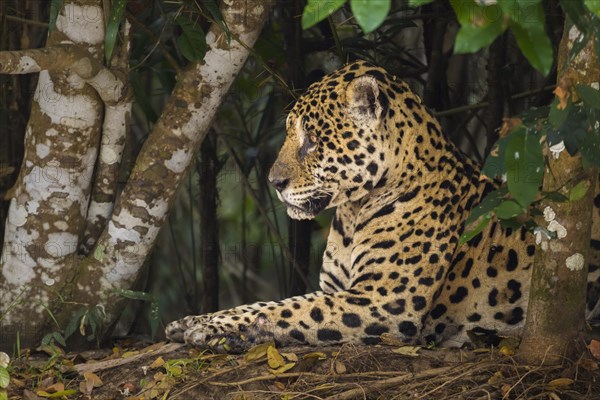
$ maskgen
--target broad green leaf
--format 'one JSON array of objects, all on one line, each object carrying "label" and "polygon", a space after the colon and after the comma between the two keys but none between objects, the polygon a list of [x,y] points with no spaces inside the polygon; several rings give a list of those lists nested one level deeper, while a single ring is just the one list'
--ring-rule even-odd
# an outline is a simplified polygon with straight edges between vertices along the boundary
[{"label": "broad green leaf", "polygon": [[415,8],[424,5],[428,4],[434,1],[435,0],[409,0],[409,6]]},{"label": "broad green leaf", "polygon": [[543,171],[544,159],[538,137],[529,133],[523,128],[519,128],[510,135],[511,138],[507,145],[505,157],[505,163],[507,170],[507,182],[509,191],[515,200],[519,203],[522,208],[527,208],[533,201],[543,180]]},{"label": "broad green leaf", "polygon": [[0,389],[0,400],[8,400],[8,395],[6,391],[2,389],[1,391]]},{"label": "broad green leaf", "polygon": [[551,104],[549,115],[549,120],[551,124],[555,129],[559,129],[564,124],[568,117],[572,107],[572,103],[569,97],[567,101],[567,105],[564,110],[559,107],[561,101],[556,97]]},{"label": "broad green leaf", "polygon": [[474,207],[471,212],[464,225],[469,225],[478,219],[483,215],[487,215],[497,207],[503,200],[504,196],[506,196],[507,192],[506,188],[501,188],[487,194],[480,204]]},{"label": "broad green leaf", "polygon": [[583,157],[585,161],[597,167],[600,167],[600,129],[589,129],[584,137],[583,136],[579,143],[579,148]]},{"label": "broad green leaf", "polygon": [[127,0],[115,0],[112,4],[106,28],[105,37],[105,57],[107,62],[111,61],[110,60],[115,46],[116,40],[120,25],[124,17]]},{"label": "broad green leaf", "polygon": [[569,200],[570,199],[557,191],[552,191],[554,192],[542,192],[542,195],[546,198],[554,202],[565,202]]},{"label": "broad green leaf", "polygon": [[51,3],[50,7],[49,24],[49,30],[50,32],[54,30],[55,28],[58,15],[63,6],[64,0],[52,0]]},{"label": "broad green leaf", "polygon": [[358,24],[365,33],[369,33],[378,28],[385,19],[390,10],[391,4],[391,0],[350,0],[351,10]]},{"label": "broad green leaf", "polygon": [[512,200],[506,200],[501,203],[495,210],[496,216],[501,219],[506,220],[510,219],[523,213],[523,208],[516,202]]},{"label": "broad green leaf", "polygon": [[476,52],[485,47],[491,45],[496,38],[503,33],[505,29],[499,19],[498,21],[493,24],[483,27],[478,27],[471,25],[462,25],[456,37],[454,52],[457,54],[472,53]]},{"label": "broad green leaf", "polygon": [[303,29],[307,29],[315,25],[329,16],[339,9],[347,0],[333,0],[329,1],[325,0],[309,0],[303,12],[301,24]]},{"label": "broad green leaf", "polygon": [[587,107],[595,108],[596,109],[600,109],[600,90],[594,88],[590,86],[584,85],[576,85],[576,89],[577,93]]},{"label": "broad green leaf", "polygon": [[506,172],[506,168],[504,163],[506,146],[508,142],[508,135],[507,137],[503,137],[497,140],[488,156],[485,161],[484,166],[482,169],[482,173],[486,176],[493,179],[501,176]]},{"label": "broad green leaf", "polygon": [[461,27],[456,37],[454,53],[471,53],[479,50],[484,47],[489,46],[507,28],[504,20],[502,11],[497,4],[486,6],[480,6],[474,2],[466,2],[463,0],[451,0],[451,4],[460,23]]},{"label": "broad green leaf", "polygon": [[569,201],[576,201],[584,197],[587,192],[589,188],[589,182],[585,180],[582,180],[569,191]]},{"label": "broad green leaf", "polygon": [[7,388],[10,382],[10,377],[8,372],[6,368],[4,367],[0,367],[0,388],[4,389]]},{"label": "broad green leaf", "polygon": [[491,214],[486,214],[479,223],[474,229],[466,232],[462,234],[459,240],[459,246],[467,242],[476,236],[483,231],[483,230],[487,225],[491,219]]},{"label": "broad green leaf", "polygon": [[177,44],[179,49],[185,58],[190,61],[200,61],[203,59],[206,52],[206,40],[205,35],[199,23],[185,16],[179,16],[176,20],[177,23],[181,28],[183,32],[177,39]]},{"label": "broad green leaf", "polygon": [[590,11],[591,11],[598,17],[600,17],[600,0],[584,0],[584,3]]},{"label": "broad green leaf", "polygon": [[514,0],[499,0],[498,3],[504,13],[510,17],[509,25],[517,41],[518,46],[531,65],[539,71],[545,76],[550,72],[553,61],[553,50],[552,45],[545,31],[545,18],[542,4],[536,0],[522,0],[518,1]]},{"label": "broad green leaf", "polygon": [[54,332],[53,331],[52,336],[56,342],[60,344],[61,346],[66,347],[66,344],[65,339],[61,333],[59,332]]}]

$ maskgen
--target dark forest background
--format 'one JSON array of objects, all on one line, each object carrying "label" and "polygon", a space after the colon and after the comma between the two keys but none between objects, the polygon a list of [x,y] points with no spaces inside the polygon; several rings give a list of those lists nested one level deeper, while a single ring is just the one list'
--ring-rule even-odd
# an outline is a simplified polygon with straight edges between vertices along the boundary
[{"label": "dark forest background", "polygon": [[[172,211],[136,291],[149,293],[150,302],[134,302],[123,316],[119,334],[149,334],[153,307],[158,305],[158,317],[163,323],[191,313],[202,313],[257,300],[280,298],[315,289],[332,212],[322,214],[314,221],[291,221],[265,179],[285,136],[284,123],[287,110],[308,85],[349,60],[366,59],[409,82],[440,119],[447,134],[475,160],[482,162],[497,138],[503,119],[530,108],[549,104],[556,79],[556,64],[549,75],[543,78],[522,55],[511,32],[505,32],[490,47],[473,54],[452,54],[459,25],[450,4],[438,1],[415,10],[402,1],[393,1],[392,9],[381,27],[367,35],[357,26],[349,9],[343,9],[306,31],[300,27],[304,1],[283,0],[276,3],[269,20],[244,69],[224,103]],[[182,28],[173,21],[182,14],[196,21],[200,30],[207,27],[212,19],[200,3],[129,0],[126,15],[132,21],[134,36],[131,64],[131,79],[135,99],[132,127],[121,172],[124,183],[137,154],[174,86],[176,66],[186,65],[186,57],[177,41]],[[36,81],[36,75],[0,75],[0,241],[8,207],[5,195],[15,181],[23,154],[23,138]],[[0,51],[43,47],[46,39],[51,1],[7,0],[0,2]],[[557,1],[545,1],[546,29],[556,53],[564,24],[564,15]]]}]

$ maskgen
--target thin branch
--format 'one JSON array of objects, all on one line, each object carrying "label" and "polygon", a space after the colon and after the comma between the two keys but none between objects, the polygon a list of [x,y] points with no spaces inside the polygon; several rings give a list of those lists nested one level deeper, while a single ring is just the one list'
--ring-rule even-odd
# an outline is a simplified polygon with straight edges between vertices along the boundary
[{"label": "thin branch", "polygon": [[[434,112],[434,116],[438,118],[452,115],[460,113],[466,111],[488,107],[490,102],[486,101],[480,103],[472,104],[458,107],[438,112]],[[523,98],[538,94],[555,88],[555,85],[551,85],[538,89],[530,90],[516,94],[510,97],[511,100],[514,100]]]}]

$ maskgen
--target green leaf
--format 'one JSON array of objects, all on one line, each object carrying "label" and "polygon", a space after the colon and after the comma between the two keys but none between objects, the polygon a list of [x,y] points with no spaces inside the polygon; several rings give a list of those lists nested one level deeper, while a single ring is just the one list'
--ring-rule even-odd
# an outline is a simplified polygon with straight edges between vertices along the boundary
[{"label": "green leaf", "polygon": [[347,0],[333,0],[329,1],[321,0],[309,0],[303,12],[301,24],[303,29],[307,29],[315,25],[329,16],[339,9]]},{"label": "green leaf", "polygon": [[509,25],[517,41],[518,46],[531,65],[545,76],[549,74],[553,63],[553,50],[552,45],[545,31],[545,17],[542,4],[536,0],[521,1],[509,0],[499,0],[498,3],[504,13],[510,17]]},{"label": "green leaf", "polygon": [[555,191],[552,192],[542,192],[542,195],[546,198],[554,202],[565,202],[569,200],[570,199],[559,192]]},{"label": "green leaf", "polygon": [[478,27],[471,25],[465,25],[461,27],[456,37],[454,52],[457,54],[472,53],[476,52],[485,47],[491,45],[496,38],[503,33],[505,29],[500,21],[498,21],[493,24],[485,27]]},{"label": "green leaf", "polygon": [[483,215],[487,215],[492,211],[502,202],[504,197],[507,193],[507,188],[502,188],[489,193],[485,197],[478,205],[473,208],[469,216],[465,222],[465,226],[469,225],[478,219]]},{"label": "green leaf", "polygon": [[434,1],[435,0],[409,0],[409,6],[415,8],[424,5],[428,4]]},{"label": "green leaf", "polygon": [[61,333],[59,332],[54,332],[53,331],[52,336],[56,342],[60,344],[61,346],[66,347],[66,344],[65,339]]},{"label": "green leaf", "polygon": [[496,216],[501,219],[506,220],[510,219],[523,213],[523,208],[516,202],[512,200],[506,200],[501,203],[495,210]]},{"label": "green leaf", "polygon": [[358,24],[365,33],[369,33],[379,27],[389,13],[391,5],[391,0],[350,0],[351,10]]},{"label": "green leaf", "polygon": [[564,124],[568,117],[572,107],[572,103],[570,98],[567,99],[567,105],[564,110],[559,107],[560,101],[556,96],[551,104],[549,115],[549,120],[551,124],[555,129],[559,129]]},{"label": "green leaf", "polygon": [[587,8],[591,11],[598,17],[600,17],[600,0],[584,0],[584,3]]},{"label": "green leaf", "polygon": [[504,163],[506,146],[508,142],[509,136],[498,139],[492,148],[492,150],[486,159],[482,171],[483,174],[491,179],[502,176],[506,172],[506,168]]},{"label": "green leaf", "polygon": [[595,108],[596,109],[600,109],[600,90],[594,88],[590,86],[584,85],[576,85],[576,89],[577,93],[587,107]]},{"label": "green leaf", "polygon": [[[579,149],[585,161],[597,167],[600,167],[600,129],[590,129],[579,141]],[[592,122],[595,124],[597,122]]]},{"label": "green leaf", "polygon": [[6,391],[4,390],[0,390],[0,400],[8,400],[8,396]]},{"label": "green leaf", "polygon": [[537,136],[530,134],[523,128],[518,128],[515,132],[510,135],[511,138],[507,145],[505,157],[505,163],[507,170],[507,183],[509,191],[515,200],[519,203],[522,208],[527,208],[534,200],[543,180],[543,171],[544,159],[541,145]]},{"label": "green leaf", "polygon": [[589,184],[587,180],[582,180],[569,191],[569,201],[576,201],[584,197],[587,192],[589,188]]},{"label": "green leaf", "polygon": [[186,59],[189,61],[200,61],[203,59],[206,52],[206,40],[205,35],[199,23],[185,16],[180,16],[176,18],[177,24],[182,28],[182,34],[177,39],[178,48]]},{"label": "green leaf", "polygon": [[127,0],[115,0],[112,4],[106,28],[105,37],[105,57],[107,62],[110,61],[115,45],[119,27],[124,17]]},{"label": "green leaf", "polygon": [[64,0],[52,0],[51,3],[50,7],[49,24],[49,31],[51,32],[55,29],[56,25],[57,18],[59,14],[60,11],[63,7]]},{"label": "green leaf", "polygon": [[475,52],[484,47],[488,46],[501,34],[505,31],[506,27],[502,11],[497,4],[486,6],[480,6],[474,2],[466,2],[463,0],[451,0],[451,4],[460,23],[461,27],[456,37],[454,53],[470,53]]},{"label": "green leaf", "polygon": [[491,218],[491,214],[486,214],[479,223],[473,230],[465,232],[460,238],[459,241],[459,246],[467,242],[482,232],[489,222]]},{"label": "green leaf", "polygon": [[0,388],[4,389],[7,388],[10,382],[10,377],[8,372],[6,368],[1,366],[0,367]]}]

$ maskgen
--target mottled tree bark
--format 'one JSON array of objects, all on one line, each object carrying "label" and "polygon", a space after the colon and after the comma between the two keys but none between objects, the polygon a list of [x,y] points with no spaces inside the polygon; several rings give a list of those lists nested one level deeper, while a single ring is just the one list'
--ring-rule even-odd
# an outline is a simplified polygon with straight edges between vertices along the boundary
[{"label": "mottled tree bark", "polygon": [[22,345],[32,345],[39,340],[48,317],[47,308],[77,261],[77,245],[84,226],[91,187],[92,174],[98,150],[102,110],[102,100],[92,82],[103,85],[100,81],[111,78],[101,63],[104,35],[104,23],[100,0],[66,1],[56,21],[56,28],[50,33],[45,49],[0,53],[0,73],[19,74],[39,72],[39,78],[25,135],[25,153],[17,181],[9,194],[11,201],[5,228],[4,244],[0,261],[0,345],[9,347],[19,333]]},{"label": "mottled tree bark", "polygon": [[[564,150],[557,159],[550,154],[544,176],[543,190],[549,192],[558,190],[564,192],[582,181],[588,188],[586,195],[579,200],[560,203],[546,201],[542,206],[545,210],[545,217],[538,222],[544,227],[554,224],[551,230],[562,232],[558,239],[549,239],[543,235],[536,252],[525,331],[519,350],[521,359],[530,364],[537,365],[543,363],[558,363],[572,354],[579,333],[584,325],[584,318],[588,255],[590,244],[590,235],[592,219],[592,201],[598,176],[596,171],[583,169],[580,155],[571,156]],[[591,41],[571,63],[565,66],[565,61],[579,33],[576,28],[567,26],[560,44],[558,58],[558,85],[574,94],[574,84],[597,84],[600,73],[600,67]]]},{"label": "mottled tree bark", "polygon": [[[121,194],[106,228],[98,240],[91,255],[81,264],[69,283],[63,287],[63,297],[90,305],[101,304],[106,314],[105,321],[109,324],[116,320],[122,310],[124,299],[115,291],[132,287],[139,276],[142,264],[150,252],[160,229],[174,200],[177,191],[191,165],[223,99],[246,60],[250,50],[260,33],[268,15],[268,4],[258,0],[250,0],[242,2],[222,2],[221,10],[232,38],[228,42],[228,36],[217,23],[212,24],[206,36],[208,49],[202,62],[193,62],[179,75],[177,84],[165,106],[161,116],[141,149],[132,172]],[[56,302],[53,307],[60,321],[68,321],[70,316]]]},{"label": "mottled tree bark", "polygon": [[[178,77],[178,82],[159,120],[142,148],[128,182],[113,209],[114,187],[113,174],[114,162],[120,158],[123,132],[111,132],[106,124],[127,125],[128,118],[126,85],[118,71],[103,67],[104,18],[101,0],[66,0],[45,49],[25,52],[0,53],[0,73],[41,73],[26,137],[26,153],[17,183],[13,191],[0,267],[0,346],[10,348],[18,331],[22,346],[36,345],[43,333],[65,328],[75,311],[90,306],[102,311],[103,323],[98,333],[104,334],[120,315],[124,300],[118,293],[118,289],[130,289],[137,279],[181,183],[193,160],[218,108],[234,79],[242,67],[268,16],[268,4],[257,0],[238,2],[222,2],[222,12],[232,39],[214,23],[205,37],[209,48],[203,61],[191,63]],[[101,172],[103,163],[105,172],[98,175],[104,181],[93,189],[99,194],[88,218],[88,206],[92,189],[92,173],[96,164]],[[91,253],[82,259],[76,251],[82,240],[84,253],[91,247]],[[104,226],[99,238],[94,232]],[[101,163],[97,164],[97,156],[100,151]],[[59,326],[50,326],[55,319]],[[100,143],[106,152],[99,150]]]}]

